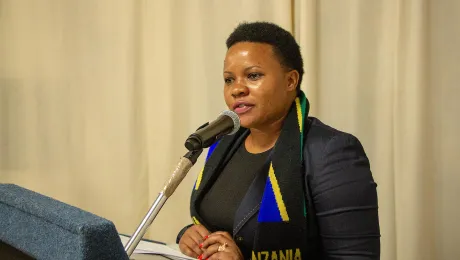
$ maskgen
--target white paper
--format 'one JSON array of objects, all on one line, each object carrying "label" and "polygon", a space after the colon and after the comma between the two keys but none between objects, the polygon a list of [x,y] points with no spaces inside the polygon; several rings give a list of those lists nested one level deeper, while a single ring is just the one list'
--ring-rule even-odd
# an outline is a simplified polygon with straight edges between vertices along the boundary
[{"label": "white paper", "polygon": [[[161,255],[175,260],[190,259],[196,259],[187,256],[183,254],[178,250],[166,245],[150,242],[141,240],[136,248],[133,253],[138,254],[150,254]],[[129,240],[129,237],[122,235],[120,235],[121,242],[125,246]]]}]

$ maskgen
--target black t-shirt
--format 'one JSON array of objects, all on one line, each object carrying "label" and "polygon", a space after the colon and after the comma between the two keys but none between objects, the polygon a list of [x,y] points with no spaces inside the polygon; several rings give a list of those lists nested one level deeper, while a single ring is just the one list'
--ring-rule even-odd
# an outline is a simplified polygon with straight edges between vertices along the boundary
[{"label": "black t-shirt", "polygon": [[202,200],[198,207],[199,214],[204,219],[206,223],[212,223],[212,226],[219,227],[219,231],[225,231],[233,235],[232,232],[235,214],[241,202],[254,179],[257,172],[265,163],[270,152],[270,150],[257,154],[252,154],[247,151],[243,142],[224,168],[219,176],[208,192],[204,195]]}]

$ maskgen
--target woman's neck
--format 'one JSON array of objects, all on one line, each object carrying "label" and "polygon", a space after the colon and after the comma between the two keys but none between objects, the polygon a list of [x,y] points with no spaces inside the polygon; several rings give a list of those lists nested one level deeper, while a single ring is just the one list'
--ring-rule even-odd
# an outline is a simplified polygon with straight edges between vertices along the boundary
[{"label": "woman's neck", "polygon": [[[250,128],[250,135],[246,138],[245,143],[246,150],[251,153],[261,153],[266,151],[274,147],[283,127],[283,123],[289,112],[291,105],[285,107],[279,118],[274,121],[263,126],[258,127],[254,128]],[[290,100],[289,104],[295,101],[296,93],[293,93]]]},{"label": "woman's neck", "polygon": [[272,148],[275,144],[281,132],[282,127],[284,119],[283,117],[265,127],[257,128],[251,128],[249,136],[245,139],[245,146],[247,151],[255,154],[264,152]]}]

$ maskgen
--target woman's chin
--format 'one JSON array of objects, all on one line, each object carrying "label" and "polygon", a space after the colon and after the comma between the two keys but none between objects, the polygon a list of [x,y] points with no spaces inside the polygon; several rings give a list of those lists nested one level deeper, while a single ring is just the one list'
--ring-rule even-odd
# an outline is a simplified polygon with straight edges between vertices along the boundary
[{"label": "woman's chin", "polygon": [[243,119],[245,118],[240,118],[240,126],[244,128],[250,128],[251,124],[252,123],[248,120]]},{"label": "woman's chin", "polygon": [[246,118],[242,117],[244,118],[240,118],[240,123],[241,127],[249,129],[250,128],[254,128],[256,124],[256,121],[254,119],[250,118]]}]

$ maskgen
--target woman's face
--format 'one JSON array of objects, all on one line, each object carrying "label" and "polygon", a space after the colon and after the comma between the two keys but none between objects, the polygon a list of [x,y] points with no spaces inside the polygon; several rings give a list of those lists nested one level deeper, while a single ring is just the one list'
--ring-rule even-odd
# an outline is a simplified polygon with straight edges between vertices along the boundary
[{"label": "woman's face", "polygon": [[239,115],[242,127],[261,129],[283,118],[287,113],[295,96],[298,79],[298,73],[294,70],[289,71],[282,67],[271,45],[262,43],[242,42],[232,46],[227,52],[224,63],[224,78],[225,82],[224,93],[225,101],[229,109],[235,112]]}]

